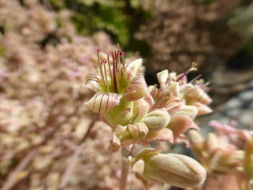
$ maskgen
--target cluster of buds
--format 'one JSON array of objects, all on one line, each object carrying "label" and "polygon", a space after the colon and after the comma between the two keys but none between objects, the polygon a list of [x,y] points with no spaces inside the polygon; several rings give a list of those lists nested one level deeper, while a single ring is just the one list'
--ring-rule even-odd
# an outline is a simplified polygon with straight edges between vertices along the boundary
[{"label": "cluster of buds", "polygon": [[[163,154],[156,148],[149,145],[154,141],[164,141],[170,143],[184,142],[188,143],[185,133],[190,129],[199,129],[194,120],[196,116],[206,114],[212,111],[208,106],[212,99],[206,93],[206,84],[198,77],[189,82],[187,80],[187,73],[196,69],[194,64],[186,73],[178,74],[164,70],[157,74],[159,85],[147,86],[142,70],[142,59],[137,59],[128,63],[124,59],[125,53],[118,49],[116,51],[104,53],[97,49],[97,61],[98,73],[94,74],[90,74],[87,78],[87,87],[96,92],[85,105],[92,111],[100,114],[102,120],[106,122],[113,130],[112,151],[124,150],[122,155],[129,161],[129,164],[140,178],[144,181],[149,180],[184,187],[193,187],[202,184],[206,177],[206,173],[204,169],[198,162],[187,156],[176,154]],[[140,151],[134,151],[137,144],[143,147]]]},{"label": "cluster of buds", "polygon": [[217,121],[212,121],[208,123],[215,128],[215,133],[209,133],[207,138],[203,138],[198,131],[193,130],[189,131],[188,136],[190,141],[191,147],[195,154],[198,158],[207,171],[208,175],[214,175],[223,174],[234,173],[238,179],[240,187],[240,189],[244,189],[248,190],[253,188],[253,135],[252,131],[244,130],[240,130],[235,128],[233,123],[229,124],[225,124]]}]

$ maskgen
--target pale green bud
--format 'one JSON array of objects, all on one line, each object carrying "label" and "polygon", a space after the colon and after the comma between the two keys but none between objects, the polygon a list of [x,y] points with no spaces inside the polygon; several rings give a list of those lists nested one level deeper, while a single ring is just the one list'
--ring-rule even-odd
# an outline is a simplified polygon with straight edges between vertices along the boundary
[{"label": "pale green bud", "polygon": [[[195,187],[201,185],[205,180],[206,176],[206,172],[204,168],[195,160],[187,156],[178,154],[157,154],[155,155],[151,155],[150,157],[144,158],[144,167],[142,175],[147,179],[154,181],[159,182],[167,183],[175,186],[184,187]],[[140,171],[141,163],[137,163],[140,165],[134,169],[138,168]]]},{"label": "pale green bud", "polygon": [[170,116],[166,111],[160,110],[156,110],[147,114],[142,120],[143,124],[144,122],[148,128],[152,130],[159,130],[166,127],[169,124],[170,120]]},{"label": "pale green bud", "polygon": [[194,106],[184,105],[186,106],[183,106],[179,109],[177,111],[174,115],[184,115],[190,117],[192,119],[193,119],[197,116],[198,112],[198,109]]}]

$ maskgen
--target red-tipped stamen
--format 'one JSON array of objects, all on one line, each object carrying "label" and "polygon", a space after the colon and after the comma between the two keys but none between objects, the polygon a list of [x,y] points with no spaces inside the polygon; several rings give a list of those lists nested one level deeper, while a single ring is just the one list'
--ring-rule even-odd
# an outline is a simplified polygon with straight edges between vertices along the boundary
[{"label": "red-tipped stamen", "polygon": [[184,73],[183,73],[180,75],[179,76],[176,80],[176,82],[178,82],[183,79],[186,75],[190,73],[190,72],[197,71],[197,63],[196,62],[192,62],[192,66],[189,68],[191,69],[189,69]]},{"label": "red-tipped stamen", "polygon": [[117,83],[116,72],[116,68],[117,70],[116,66],[117,67],[116,52],[112,52],[111,55],[112,55],[113,63],[113,81],[114,87],[116,91],[117,93],[118,91]]},{"label": "red-tipped stamen", "polygon": [[100,54],[99,56],[100,50],[101,49],[97,49],[97,55],[98,63],[97,61],[98,65],[99,71],[101,75],[102,84],[106,86],[106,83],[104,77],[105,79],[102,68],[102,64],[103,60],[100,59]]},{"label": "red-tipped stamen", "polygon": [[108,88],[108,78],[106,65],[107,61],[104,59],[100,60],[103,61],[101,63],[103,67],[102,68],[104,73],[106,85],[106,88]]},{"label": "red-tipped stamen", "polygon": [[113,76],[112,72],[111,68],[112,70],[110,59],[108,51],[107,54],[107,59],[109,71],[111,80],[113,79]]}]

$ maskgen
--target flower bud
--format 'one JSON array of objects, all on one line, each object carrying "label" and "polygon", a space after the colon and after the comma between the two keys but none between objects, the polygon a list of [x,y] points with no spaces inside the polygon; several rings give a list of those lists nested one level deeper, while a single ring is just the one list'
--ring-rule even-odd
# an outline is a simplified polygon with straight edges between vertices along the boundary
[{"label": "flower bud", "polygon": [[164,128],[160,130],[151,131],[149,132],[146,138],[146,140],[153,141],[157,140],[160,141],[166,141],[172,143],[174,139],[173,137],[173,133],[170,129],[166,128]]},{"label": "flower bud", "polygon": [[148,128],[152,130],[159,130],[166,127],[169,124],[170,120],[170,116],[166,111],[160,110],[156,110],[147,114],[142,120],[143,124],[144,122]]},{"label": "flower bud", "polygon": [[187,156],[178,154],[157,154],[143,159],[145,163],[142,175],[147,179],[154,181],[167,183],[175,186],[184,187],[195,187],[201,185],[204,181],[206,177],[206,172],[204,168],[195,160]]},{"label": "flower bud", "polygon": [[199,132],[200,131],[194,130],[189,130],[188,134],[187,135],[190,142],[192,146],[197,146],[202,147],[203,142],[204,144],[204,139]]},{"label": "flower bud", "polygon": [[120,134],[121,140],[126,141],[124,140],[135,139],[142,138],[146,136],[148,134],[149,130],[147,126],[143,123],[137,123],[133,124],[129,124],[127,127],[127,130],[124,131]]},{"label": "flower bud", "polygon": [[184,105],[186,106],[182,106],[180,109],[179,108],[175,114],[176,115],[183,115],[187,116],[192,119],[193,119],[197,116],[198,112],[198,109],[194,106]]},{"label": "flower bud", "polygon": [[190,117],[183,115],[173,115],[171,119],[171,121],[168,126],[168,128],[172,130],[173,132],[174,137],[178,137],[180,134],[184,133],[190,129],[192,128],[196,128],[196,126]]},{"label": "flower bud", "polygon": [[135,125],[129,124],[128,127],[127,127],[130,134],[132,138],[136,138],[139,137],[139,131],[137,126]]},{"label": "flower bud", "polygon": [[194,103],[194,107],[195,105],[198,110],[198,115],[203,115],[207,114],[212,113],[212,109],[206,105],[199,102],[195,102],[197,103]]},{"label": "flower bud", "polygon": [[137,123],[136,126],[137,126],[139,131],[139,135],[140,137],[144,137],[148,134],[149,130],[147,126],[143,123]]},{"label": "flower bud", "polygon": [[213,150],[218,149],[216,148],[220,147],[220,145],[216,135],[213,133],[209,133],[207,137],[207,141],[206,139],[204,146],[205,145],[206,150],[212,151]]}]

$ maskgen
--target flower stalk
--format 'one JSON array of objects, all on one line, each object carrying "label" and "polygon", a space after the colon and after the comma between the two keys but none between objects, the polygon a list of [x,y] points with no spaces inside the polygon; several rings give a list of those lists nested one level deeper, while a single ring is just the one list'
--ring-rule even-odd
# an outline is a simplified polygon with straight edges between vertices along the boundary
[{"label": "flower stalk", "polygon": [[124,157],[122,157],[121,169],[120,184],[120,190],[127,190],[127,181],[128,177],[129,169],[128,163]]}]

